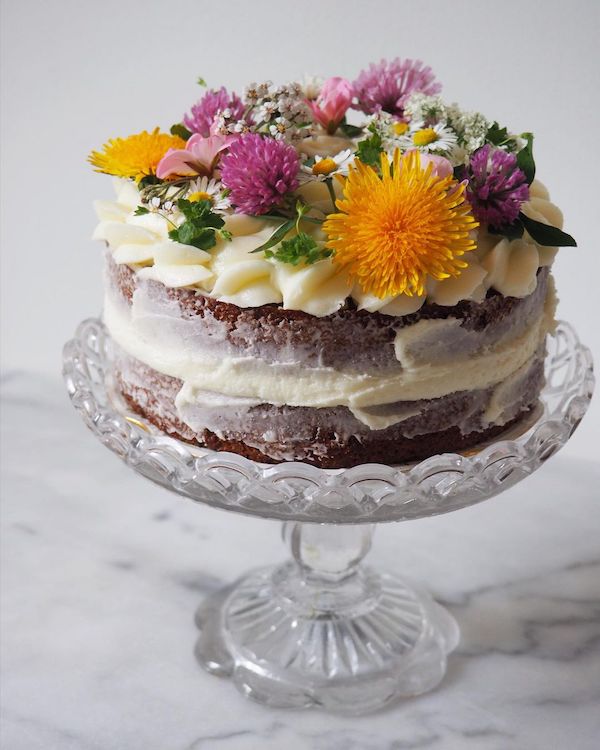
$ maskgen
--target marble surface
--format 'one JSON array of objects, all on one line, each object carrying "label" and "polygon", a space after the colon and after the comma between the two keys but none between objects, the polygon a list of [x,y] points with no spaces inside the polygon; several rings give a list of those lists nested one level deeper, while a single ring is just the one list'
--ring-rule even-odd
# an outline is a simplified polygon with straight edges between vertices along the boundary
[{"label": "marble surface", "polygon": [[365,718],[343,718],[315,712],[270,711],[244,700],[227,680],[205,675],[193,661],[194,611],[201,598],[253,566],[279,561],[287,554],[280,541],[278,524],[210,509],[178,498],[136,476],[88,433],[71,407],[59,380],[10,370],[2,381],[2,748],[13,750],[400,750],[419,748],[450,750],[597,750],[600,740],[600,466],[594,460],[577,458],[575,435],[568,453],[556,456],[534,476],[492,501],[447,516],[378,528],[370,561],[421,581],[453,612],[462,629],[462,642],[450,661],[447,677],[436,691]]}]

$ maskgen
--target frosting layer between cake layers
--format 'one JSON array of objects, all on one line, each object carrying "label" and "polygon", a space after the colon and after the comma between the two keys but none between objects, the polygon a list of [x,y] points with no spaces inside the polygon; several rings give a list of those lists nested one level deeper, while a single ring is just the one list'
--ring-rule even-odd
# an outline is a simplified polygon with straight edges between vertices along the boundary
[{"label": "frosting layer between cake layers", "polygon": [[543,379],[544,340],[553,323],[554,291],[548,268],[539,270],[535,291],[520,299],[490,292],[482,302],[464,301],[451,308],[426,303],[417,313],[397,317],[357,310],[352,304],[329,316],[319,317],[273,305],[245,309],[217,300],[190,289],[171,289],[152,279],[146,279],[109,257],[104,317],[118,350],[117,367],[121,390],[130,403],[162,428],[181,437],[213,447],[236,450],[256,459],[279,460],[294,458],[326,466],[340,466],[372,460],[387,462],[410,460],[442,450],[457,450],[500,430],[535,404]]}]

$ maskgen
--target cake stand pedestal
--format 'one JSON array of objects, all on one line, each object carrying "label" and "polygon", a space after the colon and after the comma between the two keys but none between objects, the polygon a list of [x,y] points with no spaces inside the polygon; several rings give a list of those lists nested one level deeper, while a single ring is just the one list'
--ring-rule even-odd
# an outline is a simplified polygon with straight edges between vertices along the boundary
[{"label": "cake stand pedestal", "polygon": [[267,466],[236,455],[195,448],[168,437],[128,409],[112,385],[112,343],[100,321],[91,319],[82,323],[64,350],[64,375],[73,404],[95,435],[138,473],[179,494],[220,508],[284,521],[283,533],[293,559],[280,566],[250,572],[226,590],[204,600],[195,617],[200,631],[195,654],[201,665],[212,674],[229,675],[243,694],[272,707],[317,707],[354,714],[377,710],[404,696],[416,695],[436,687],[446,672],[446,658],[459,642],[458,626],[452,616],[427,594],[393,574],[374,570],[361,562],[370,548],[375,523],[408,520],[452,511],[492,497],[529,475],[569,440],[589,405],[594,384],[591,357],[568,324],[561,323],[548,339],[545,386],[537,413],[528,421],[492,442],[465,453],[434,456],[414,465],[397,467],[369,464],[348,469],[326,470],[294,462]]}]

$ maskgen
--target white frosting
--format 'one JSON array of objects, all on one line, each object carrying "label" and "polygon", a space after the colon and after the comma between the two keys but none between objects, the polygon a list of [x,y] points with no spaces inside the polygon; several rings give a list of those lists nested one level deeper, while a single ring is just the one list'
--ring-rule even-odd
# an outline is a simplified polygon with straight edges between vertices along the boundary
[{"label": "white frosting", "polygon": [[230,397],[281,405],[319,407],[348,406],[357,418],[376,429],[382,428],[381,418],[373,414],[373,422],[369,423],[369,407],[397,402],[436,398],[458,391],[483,389],[507,379],[534,356],[553,321],[553,297],[550,291],[545,311],[517,337],[502,340],[474,356],[459,358],[446,355],[447,327],[453,325],[450,321],[424,320],[397,332],[396,351],[403,369],[379,374],[343,372],[326,367],[300,367],[295,363],[271,363],[256,357],[222,355],[195,345],[183,321],[172,321],[151,311],[141,289],[134,293],[131,307],[107,294],[104,311],[105,322],[114,340],[125,352],[160,372],[182,380],[184,384],[178,399],[190,404],[207,391]]},{"label": "white frosting", "polygon": [[[397,316],[416,312],[426,300],[441,305],[452,306],[461,300],[482,300],[490,286],[507,296],[524,297],[536,288],[538,267],[552,264],[557,248],[539,247],[526,232],[522,239],[511,241],[479,231],[477,249],[463,257],[469,265],[459,276],[427,283],[427,297],[400,295],[383,299],[365,293],[357,286],[351,288],[344,271],[327,258],[311,266],[283,264],[251,252],[270,238],[276,222],[240,215],[227,216],[225,228],[234,235],[231,243],[218,239],[216,246],[207,253],[190,248],[185,253],[180,245],[167,238],[173,224],[157,213],[135,216],[134,211],[139,203],[139,193],[131,181],[115,180],[117,201],[96,201],[95,208],[100,220],[93,237],[108,242],[116,262],[130,265],[143,278],[151,278],[171,287],[193,287],[220,300],[244,307],[252,307],[281,302],[284,308],[301,310],[316,316],[329,315],[342,307],[348,297],[352,297],[360,309]],[[562,213],[549,199],[547,189],[535,180],[530,189],[531,199],[522,207],[525,214],[539,221],[562,227]],[[331,203],[324,183],[309,183],[300,188],[324,211],[331,211]],[[319,243],[325,238],[317,227],[308,228]],[[322,153],[326,144],[318,143]]]}]

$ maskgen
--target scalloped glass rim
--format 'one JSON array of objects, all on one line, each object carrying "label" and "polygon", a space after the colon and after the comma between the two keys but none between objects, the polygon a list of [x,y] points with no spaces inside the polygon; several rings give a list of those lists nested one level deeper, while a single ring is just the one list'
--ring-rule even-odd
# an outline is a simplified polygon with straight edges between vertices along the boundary
[{"label": "scalloped glass rim", "polygon": [[366,464],[347,469],[321,469],[302,463],[261,464],[235,454],[196,448],[165,435],[126,406],[111,385],[111,340],[99,319],[87,319],[80,324],[73,339],[65,345],[63,373],[72,403],[94,434],[133,469],[162,486],[194,500],[224,509],[275,519],[323,523],[367,523],[413,519],[452,511],[490,498],[529,475],[566,443],[588,409],[594,386],[593,365],[590,351],[580,342],[572,326],[562,321],[548,338],[548,352],[545,364],[547,381],[536,413],[528,422],[488,443],[461,454],[440,454],[408,466]]}]

